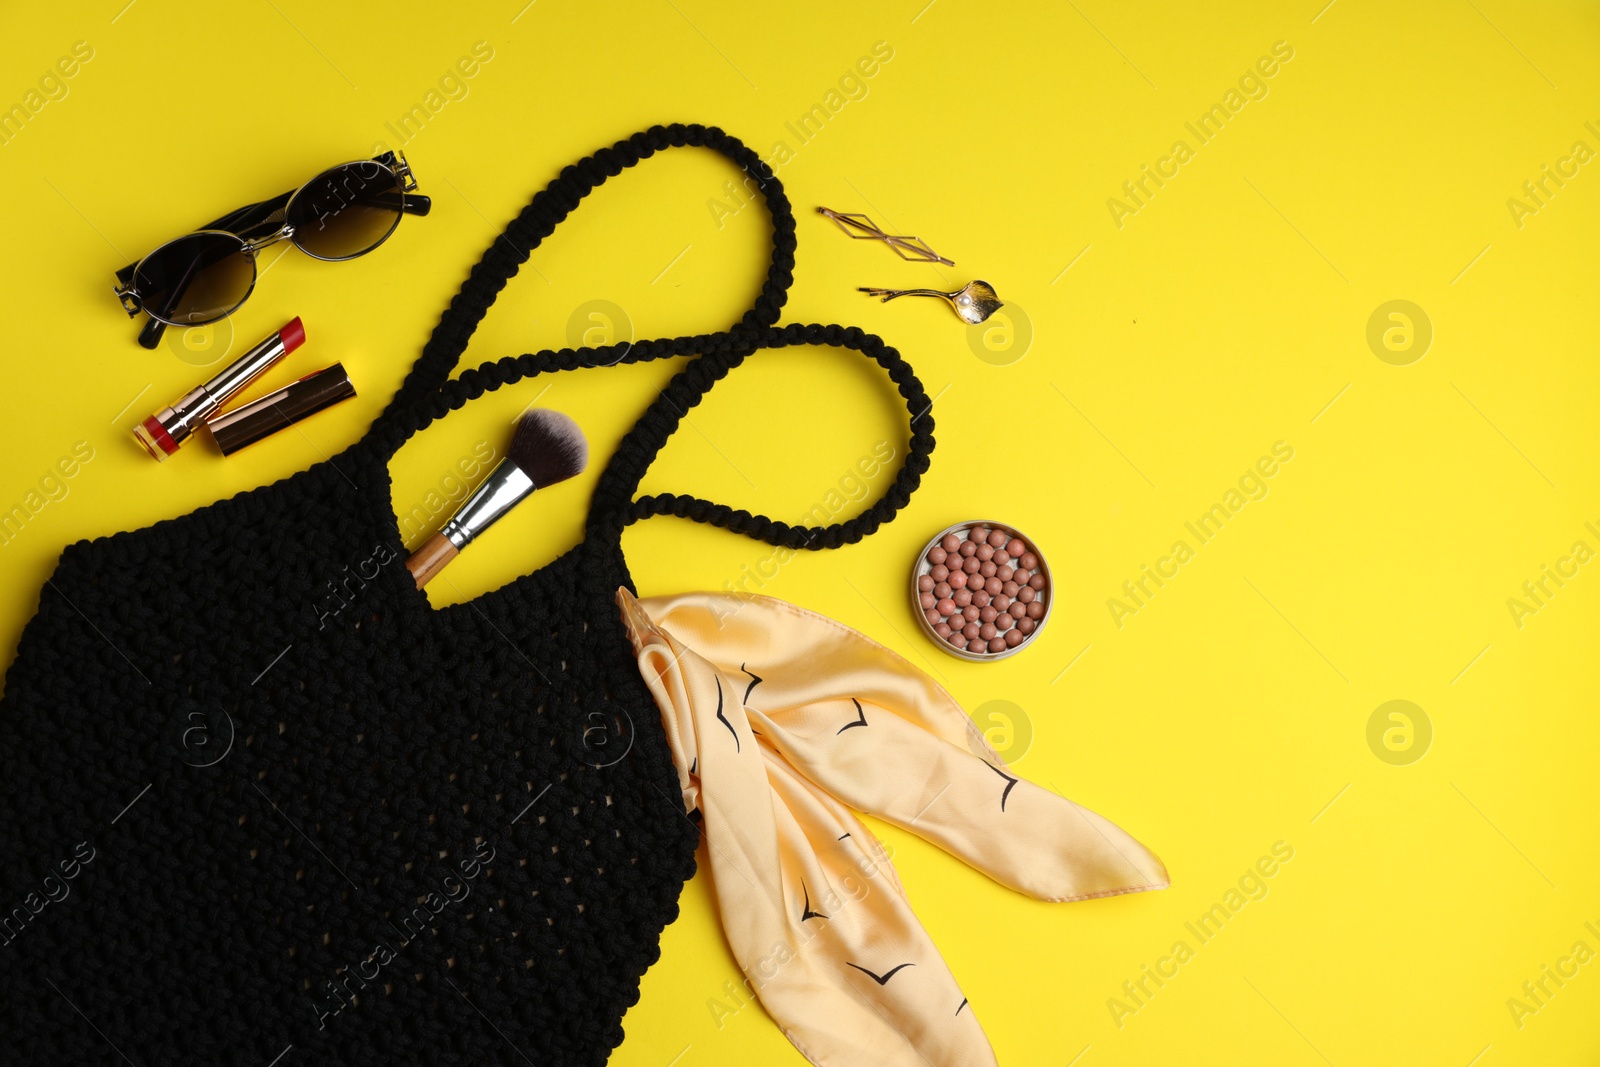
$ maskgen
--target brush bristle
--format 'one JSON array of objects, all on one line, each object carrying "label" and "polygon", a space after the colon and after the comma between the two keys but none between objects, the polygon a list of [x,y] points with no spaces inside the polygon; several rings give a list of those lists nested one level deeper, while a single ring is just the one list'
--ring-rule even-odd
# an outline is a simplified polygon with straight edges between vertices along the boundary
[{"label": "brush bristle", "polygon": [[518,421],[507,456],[531,478],[535,486],[541,488],[570,478],[585,470],[588,460],[588,445],[583,432],[571,418],[557,411],[546,409],[534,409],[524,414]]}]

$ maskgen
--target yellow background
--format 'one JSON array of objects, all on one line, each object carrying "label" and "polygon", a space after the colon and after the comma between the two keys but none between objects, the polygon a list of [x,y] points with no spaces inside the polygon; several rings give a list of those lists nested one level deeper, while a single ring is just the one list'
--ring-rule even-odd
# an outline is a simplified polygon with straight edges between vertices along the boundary
[{"label": "yellow background", "polygon": [[[20,502],[80,439],[95,457],[2,548],[0,639],[8,657],[63,543],[147,524],[302,468],[354,441],[395,388],[466,271],[512,214],[565,164],[657,121],[718,123],[768,157],[780,140],[794,153],[778,170],[799,215],[798,274],[785,320],[857,323],[902,349],[937,399],[934,467],[907,513],[860,547],[791,561],[763,589],[856,626],[934,672],[967,708],[1012,701],[1018,770],[1115,819],[1165,858],[1170,891],[1059,907],[1016,897],[912,836],[883,828],[910,893],[1006,1064],[1585,1064],[1600,1055],[1600,964],[1590,962],[1519,1026],[1506,1002],[1582,942],[1600,952],[1596,705],[1600,563],[1588,563],[1519,628],[1506,603],[1581,540],[1600,550],[1596,356],[1600,163],[1590,162],[1519,226],[1506,202],[1582,141],[1600,150],[1600,14],[1592,4],[1411,3],[993,5],[945,0],[772,9],[697,1],[371,6],[248,0],[219,21],[214,4],[105,0],[14,11],[0,43],[0,104],[17,103],[78,40],[94,55],[0,152],[8,306],[4,508]],[[311,339],[261,390],[342,359],[360,398],[224,461],[201,440],[158,467],[128,437],[130,425],[206,376],[168,347],[146,353],[110,293],[111,271],[164,239],[383,144],[404,149],[436,207],[367,259],[336,266],[273,250],[257,294],[231,322],[245,345],[299,313]],[[565,344],[573,311],[593,299],[619,305],[640,337],[720,329],[750,303],[767,253],[764,210],[714,211],[733,168],[709,152],[660,156],[601,189],[537,252],[473,339],[467,362]],[[697,409],[646,481],[797,519],[881,439],[904,449],[894,398],[872,367],[825,350],[756,357]],[[905,585],[914,552],[935,529],[969,517],[1007,520],[1038,540],[1057,577],[1054,617],[1032,648],[998,666],[945,657],[917,632]],[[612,1063],[630,1066],[803,1062],[756,1005],[714,1018],[735,971],[702,876],[689,886]],[[649,365],[521,383],[408,445],[395,460],[397,509],[415,505],[479,439],[502,448],[511,419],[536,397],[577,417],[601,458],[675,368]],[[437,601],[470,598],[552,558],[576,540],[595,471],[518,510],[430,590]],[[633,529],[625,542],[642,592],[721,588],[769,555],[763,545],[668,518]],[[1279,440],[1295,458],[1120,628],[1106,605]],[[1031,345],[987,351],[938,302],[870,302],[856,285],[956,287],[977,276],[1013,303],[1002,327],[1031,323]],[[1414,301],[1432,324],[1432,346],[1409,366],[1382,362],[1366,342],[1368,317],[1393,298]],[[1420,761],[1391,766],[1366,741],[1373,710],[1397,698],[1423,708],[1434,737]],[[818,204],[925,237],[958,267],[917,265],[835,231]],[[1207,945],[1185,930],[1280,840],[1295,853]],[[1185,130],[1281,40],[1294,54],[1208,145]],[[1182,138],[1195,156],[1119,228],[1106,202]],[[404,142],[392,129],[481,40],[494,57]],[[805,143],[789,130],[879,43],[893,54]],[[1181,939],[1196,955],[1118,1026],[1108,1002]]]}]

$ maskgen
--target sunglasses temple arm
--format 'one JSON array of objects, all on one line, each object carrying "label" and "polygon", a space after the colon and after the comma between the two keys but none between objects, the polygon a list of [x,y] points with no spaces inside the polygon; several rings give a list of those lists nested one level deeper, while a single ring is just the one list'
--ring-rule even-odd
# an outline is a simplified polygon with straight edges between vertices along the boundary
[{"label": "sunglasses temple arm", "polygon": [[[138,342],[144,349],[153,349],[157,347],[166,325],[148,316],[138,336]],[[131,285],[133,276],[137,263],[126,266],[116,271],[116,277],[120,286],[124,288]]]},{"label": "sunglasses temple arm", "polygon": [[157,348],[167,325],[158,320],[147,317],[145,324],[138,336],[138,344],[149,351]]},{"label": "sunglasses temple arm", "polygon": [[[183,277],[174,284],[164,305],[156,309],[158,314],[165,316],[181,299],[200,268],[197,261],[192,260],[187,266]],[[166,324],[151,314],[141,332],[138,339],[141,346],[151,350],[157,346],[164,332]]]},{"label": "sunglasses temple arm", "polygon": [[[250,231],[268,224],[274,214],[284,209],[294,190],[275,197],[237,209],[221,217],[196,228],[195,232],[207,230],[222,230],[246,237],[251,236]],[[115,271],[120,285],[130,285],[139,260]]]},{"label": "sunglasses temple arm", "polygon": [[419,216],[427,216],[431,211],[432,203],[431,198],[425,195],[408,193],[402,196],[394,194],[379,194],[366,198],[362,202],[367,206],[383,208],[393,208],[398,205],[403,213]]}]

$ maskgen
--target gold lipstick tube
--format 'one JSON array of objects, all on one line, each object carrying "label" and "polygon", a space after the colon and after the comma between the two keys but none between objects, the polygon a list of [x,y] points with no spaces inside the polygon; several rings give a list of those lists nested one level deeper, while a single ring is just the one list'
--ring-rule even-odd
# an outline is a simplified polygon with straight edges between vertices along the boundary
[{"label": "gold lipstick tube", "polygon": [[355,390],[342,364],[335,364],[300,379],[279,390],[208,420],[207,425],[222,454],[229,455],[332,405],[355,396]]}]

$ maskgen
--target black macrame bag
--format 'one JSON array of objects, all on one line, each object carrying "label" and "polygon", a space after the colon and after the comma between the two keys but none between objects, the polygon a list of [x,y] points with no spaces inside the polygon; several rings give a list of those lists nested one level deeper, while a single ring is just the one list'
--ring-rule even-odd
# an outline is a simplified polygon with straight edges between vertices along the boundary
[{"label": "black macrame bag", "polygon": [[[484,252],[390,405],[357,445],[292,477],[147,528],[67,546],[22,637],[0,706],[0,1059],[7,1065],[553,1065],[605,1063],[694,865],[697,829],[685,815],[658,713],[636,667],[612,596],[632,584],[619,541],[629,522],[662,513],[692,518],[790,548],[826,549],[861,540],[908,503],[934,446],[929,400],[908,365],[876,336],[834,325],[776,325],[792,276],[796,224],[777,177],[751,150],[715,127],[656,126],[566,168]],[[762,188],[774,227],[772,263],[755,306],[723,332],[502,359],[449,378],[477,323],[535,246],[597,185],[665,147],[708,146],[730,157]],[[434,610],[404,568],[386,463],[411,435],[484,393],[535,374],[694,355],[636,423],[597,482],[582,543],[550,564],[472,601]],[[680,494],[634,497],[646,467],[689,409],[731,369],[759,350],[794,345],[846,347],[877,361],[896,385],[911,415],[908,456],[884,495],[856,519],[823,528],[794,526]]]}]

